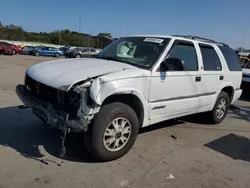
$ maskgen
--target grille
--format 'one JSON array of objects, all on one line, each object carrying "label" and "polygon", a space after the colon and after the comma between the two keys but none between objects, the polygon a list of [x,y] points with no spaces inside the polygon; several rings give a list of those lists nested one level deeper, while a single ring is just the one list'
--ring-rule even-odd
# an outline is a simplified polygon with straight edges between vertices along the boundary
[{"label": "grille", "polygon": [[77,116],[77,112],[80,105],[80,94],[71,91],[67,92],[58,90],[41,83],[31,78],[30,76],[26,75],[25,81],[25,85],[29,88],[33,96],[42,101],[48,102],[53,105],[57,109],[65,111],[70,112],[70,119],[71,117],[75,117]]},{"label": "grille", "polygon": [[30,77],[31,76],[26,75],[25,81],[25,85],[29,88],[33,96],[34,96],[40,100],[48,102],[58,107],[60,106],[61,108],[64,103],[64,97],[66,92],[58,90],[54,88],[50,87],[35,80]]}]

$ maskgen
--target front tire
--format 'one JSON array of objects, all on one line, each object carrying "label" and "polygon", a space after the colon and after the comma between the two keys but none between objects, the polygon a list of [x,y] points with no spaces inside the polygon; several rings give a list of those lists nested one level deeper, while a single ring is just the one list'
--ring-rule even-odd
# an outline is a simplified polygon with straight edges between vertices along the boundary
[{"label": "front tire", "polygon": [[57,52],[55,55],[56,58],[59,58],[60,56],[59,52],[58,54]]},{"label": "front tire", "polygon": [[76,54],[75,57],[76,58],[81,58],[81,55],[80,54]]},{"label": "front tire", "polygon": [[16,51],[14,49],[12,52],[13,55],[16,55]]},{"label": "front tire", "polygon": [[230,102],[229,97],[227,93],[223,91],[221,91],[216,102],[214,107],[212,111],[208,113],[208,117],[212,122],[214,124],[218,124],[222,122],[225,118],[227,114],[229,108]]},{"label": "front tire", "polygon": [[139,121],[137,116],[134,110],[129,106],[123,103],[117,102],[105,105],[100,109],[99,113],[95,116],[89,129],[85,134],[85,145],[86,147],[93,157],[99,161],[109,161],[117,159],[123,156],[131,149],[134,144],[138,134],[139,126]]},{"label": "front tire", "polygon": [[40,56],[40,54],[37,50],[37,52],[35,52],[35,56]]}]

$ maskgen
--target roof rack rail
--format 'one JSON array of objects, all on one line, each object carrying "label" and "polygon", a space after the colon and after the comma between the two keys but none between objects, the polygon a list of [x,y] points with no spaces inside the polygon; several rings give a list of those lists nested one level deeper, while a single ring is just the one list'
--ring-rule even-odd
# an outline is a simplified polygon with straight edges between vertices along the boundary
[{"label": "roof rack rail", "polygon": [[222,45],[226,47],[229,47],[227,44],[213,40],[201,37],[194,36],[188,35],[172,35],[176,37],[180,37],[196,40],[201,40],[199,41],[214,43]]}]

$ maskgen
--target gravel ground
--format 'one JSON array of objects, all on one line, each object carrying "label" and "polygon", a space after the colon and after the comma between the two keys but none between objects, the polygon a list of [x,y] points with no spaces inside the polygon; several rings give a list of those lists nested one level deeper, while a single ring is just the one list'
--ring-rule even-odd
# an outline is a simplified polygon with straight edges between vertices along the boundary
[{"label": "gravel ground", "polygon": [[235,105],[241,109],[233,108],[223,123],[215,126],[206,124],[203,120],[196,117],[189,117],[178,120],[166,122],[142,129],[140,134],[132,150],[123,158],[107,163],[96,163],[89,155],[83,145],[82,134],[71,134],[67,141],[68,153],[64,159],[59,158],[60,144],[60,132],[47,127],[27,109],[21,110],[17,108],[21,103],[15,93],[15,86],[19,83],[23,83],[23,79],[26,68],[33,64],[55,58],[35,57],[18,55],[16,56],[0,56],[0,188],[9,188],[13,187],[24,188],[52,187],[57,188],[96,187],[101,188],[134,187],[138,188],[155,187],[193,188],[202,187],[212,188],[217,187],[235,188],[250,187],[250,102],[245,99],[238,100]]}]

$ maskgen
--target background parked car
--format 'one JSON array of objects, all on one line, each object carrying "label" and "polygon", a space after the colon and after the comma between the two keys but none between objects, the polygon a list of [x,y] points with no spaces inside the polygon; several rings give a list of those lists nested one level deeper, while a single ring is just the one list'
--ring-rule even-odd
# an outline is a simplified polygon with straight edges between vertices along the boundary
[{"label": "background parked car", "polygon": [[27,55],[32,55],[31,52],[35,47],[33,46],[24,46],[22,50],[22,54]]},{"label": "background parked car", "polygon": [[63,46],[65,47],[58,48],[64,53],[70,49],[72,47],[68,46]]},{"label": "background parked car", "polygon": [[43,47],[45,48],[40,48],[35,50],[33,55],[38,56],[50,56],[59,57],[64,55],[63,51],[60,50],[60,49],[52,47]]},{"label": "background parked car", "polygon": [[249,61],[243,66],[242,70],[243,74],[242,83],[242,88],[244,92],[244,93],[248,93],[249,95],[250,91],[250,61]]},{"label": "background parked car", "polygon": [[7,49],[10,48],[12,49],[12,54],[14,55],[18,53],[19,54],[23,53],[22,52],[22,48],[15,45],[9,44],[11,43],[4,42],[0,42],[0,46],[5,47],[7,47]]},{"label": "background parked car", "polygon": [[34,46],[32,50],[31,48],[29,55],[34,55],[34,54],[37,50],[47,47],[45,46]]},{"label": "background parked car", "polygon": [[12,49],[8,46],[2,46],[0,43],[0,54],[11,55],[13,55]]},{"label": "background parked car", "polygon": [[72,57],[77,58],[86,57],[91,56],[98,53],[99,51],[100,53],[100,50],[93,48],[82,48],[84,49],[75,50],[72,55]]},{"label": "background parked car", "polygon": [[81,50],[82,49],[86,49],[82,47],[77,47],[75,48],[71,48],[66,51],[64,55],[66,56],[64,57],[71,58],[72,58],[75,51]]}]

